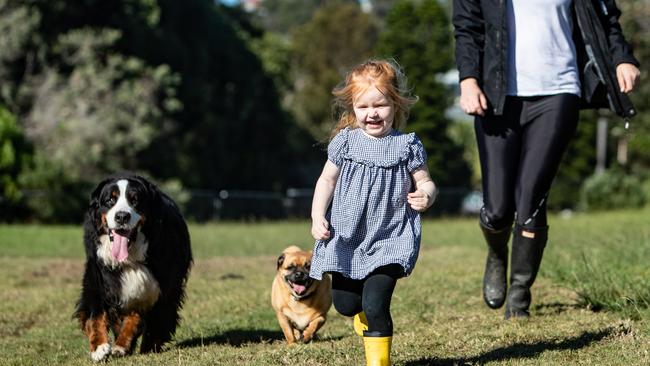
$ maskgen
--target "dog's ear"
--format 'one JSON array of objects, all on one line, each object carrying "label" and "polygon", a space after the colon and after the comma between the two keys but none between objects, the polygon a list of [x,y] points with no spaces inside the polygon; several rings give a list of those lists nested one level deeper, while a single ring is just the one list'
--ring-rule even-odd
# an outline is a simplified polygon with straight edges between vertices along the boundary
[{"label": "dog's ear", "polygon": [[101,205],[100,200],[100,196],[103,189],[111,180],[111,178],[107,178],[102,181],[95,187],[90,196],[89,205],[87,212],[87,218],[93,223],[95,227],[99,227],[101,223],[101,219],[99,209]]},{"label": "dog's ear", "polygon": [[[136,181],[142,185],[145,189],[149,199],[149,202],[161,202],[160,198],[161,192],[157,185],[156,185],[146,178],[144,176],[133,174],[130,178]],[[158,209],[157,207],[153,209]]]},{"label": "dog's ear", "polygon": [[277,269],[280,269],[285,259],[285,253],[284,253],[280,255],[277,260]]},{"label": "dog's ear", "polygon": [[90,197],[89,205],[94,208],[98,208],[99,206],[99,197],[103,188],[110,180],[111,179],[105,179],[99,183],[94,189],[91,194]]}]

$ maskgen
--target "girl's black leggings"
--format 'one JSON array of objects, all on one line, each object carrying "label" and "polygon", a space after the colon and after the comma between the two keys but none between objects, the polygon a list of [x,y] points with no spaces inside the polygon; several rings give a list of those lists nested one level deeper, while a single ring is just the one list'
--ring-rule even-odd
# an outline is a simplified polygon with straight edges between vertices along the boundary
[{"label": "girl's black leggings", "polygon": [[551,96],[529,97],[507,97],[503,116],[489,115],[476,118],[475,128],[480,158],[484,199],[484,206],[481,213],[481,222],[485,227],[497,230],[511,226],[515,216],[518,225],[531,228],[547,226],[546,205],[549,190],[559,167],[563,155],[576,130],[579,114],[579,97],[572,94],[560,94]]},{"label": "girl's black leggings", "polygon": [[355,280],[347,278],[336,272],[332,272],[332,294],[334,307],[340,314],[351,317],[364,310],[368,323],[368,332],[382,336],[391,336],[393,332],[392,319],[390,313],[390,304],[392,295],[397,279],[403,276],[403,268],[397,264],[391,264],[377,268],[363,280]]}]

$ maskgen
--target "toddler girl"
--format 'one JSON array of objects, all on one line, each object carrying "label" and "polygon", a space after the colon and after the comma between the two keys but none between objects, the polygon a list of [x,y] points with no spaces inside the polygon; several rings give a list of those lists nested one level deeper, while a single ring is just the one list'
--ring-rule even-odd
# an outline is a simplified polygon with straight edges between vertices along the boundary
[{"label": "toddler girl", "polygon": [[418,255],[421,237],[420,214],[432,205],[436,194],[436,188],[429,175],[424,147],[414,133],[405,134],[396,130],[405,124],[408,110],[418,100],[407,93],[405,76],[394,62],[382,60],[371,60],[355,67],[347,75],[344,83],[333,91],[336,103],[342,111],[328,147],[328,159],[316,184],[312,206],[312,235],[316,239],[310,276],[320,281],[324,272],[332,275],[333,304],[338,312],[346,316],[354,316],[355,331],[363,336],[367,365],[390,365],[390,351],[393,329],[390,311],[390,303],[396,280],[411,273]]}]

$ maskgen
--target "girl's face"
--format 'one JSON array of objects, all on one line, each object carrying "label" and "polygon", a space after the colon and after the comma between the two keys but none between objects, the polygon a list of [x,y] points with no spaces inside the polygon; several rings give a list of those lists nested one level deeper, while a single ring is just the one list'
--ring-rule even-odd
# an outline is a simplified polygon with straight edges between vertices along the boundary
[{"label": "girl's face", "polygon": [[385,136],[391,132],[394,118],[394,107],[392,102],[374,86],[370,86],[368,89],[358,95],[353,103],[353,107],[358,127],[371,136],[379,138]]}]

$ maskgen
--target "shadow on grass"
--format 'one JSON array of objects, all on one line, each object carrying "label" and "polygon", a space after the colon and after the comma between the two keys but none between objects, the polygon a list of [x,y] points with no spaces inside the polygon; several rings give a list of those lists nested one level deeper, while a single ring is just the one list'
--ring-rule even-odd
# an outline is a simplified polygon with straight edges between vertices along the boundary
[{"label": "shadow on grass", "polygon": [[569,338],[559,342],[552,340],[528,344],[524,343],[519,343],[499,348],[494,349],[483,354],[477,356],[465,358],[429,358],[410,361],[406,361],[405,365],[410,366],[451,366],[472,365],[526,358],[533,358],[546,351],[576,350],[587,346],[594,342],[598,342],[612,333],[612,329],[607,329],[599,332],[586,332],[579,336],[573,338]]},{"label": "shadow on grass", "polygon": [[[197,337],[180,341],[175,345],[180,348],[198,347],[212,345],[229,345],[235,347],[240,347],[245,344],[254,343],[270,343],[276,341],[284,341],[284,334],[280,331],[273,331],[262,329],[236,329],[205,337]],[[325,341],[329,341],[341,339],[343,337],[321,337],[317,334],[313,342]]]},{"label": "shadow on grass", "polygon": [[262,329],[236,329],[234,330],[229,330],[220,334],[216,334],[205,337],[197,337],[181,341],[177,343],[177,347],[183,348],[192,347],[197,347],[211,345],[215,344],[226,345],[237,347],[247,343],[267,343],[284,339],[283,333],[280,331],[273,331]]},{"label": "shadow on grass", "polygon": [[560,314],[569,310],[580,308],[580,306],[576,304],[571,304],[559,302],[555,302],[553,303],[544,303],[537,305],[533,306],[532,310],[537,313],[541,315],[556,314]]}]

